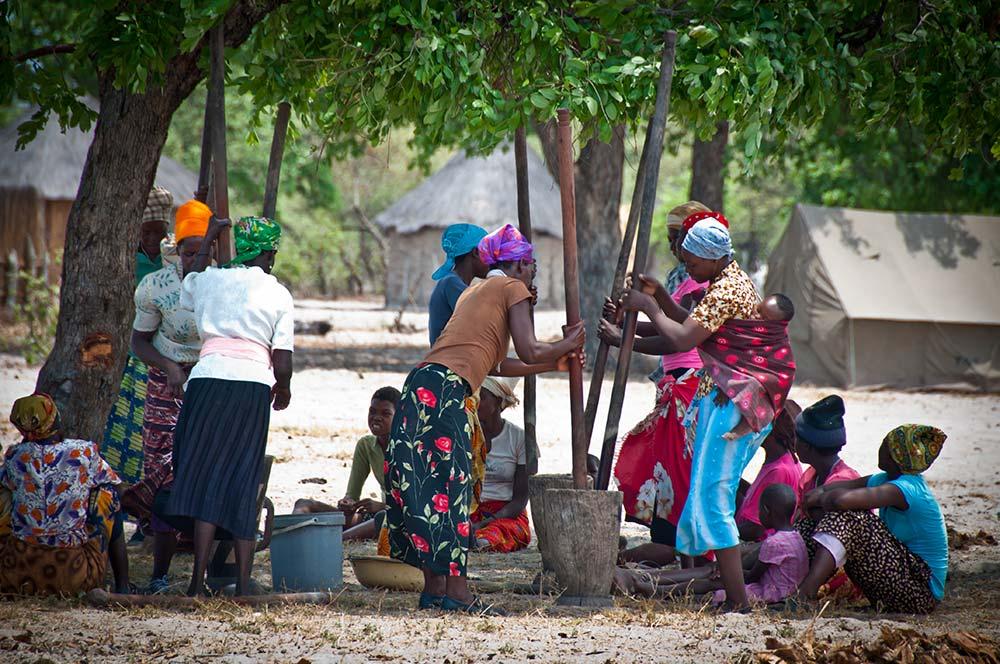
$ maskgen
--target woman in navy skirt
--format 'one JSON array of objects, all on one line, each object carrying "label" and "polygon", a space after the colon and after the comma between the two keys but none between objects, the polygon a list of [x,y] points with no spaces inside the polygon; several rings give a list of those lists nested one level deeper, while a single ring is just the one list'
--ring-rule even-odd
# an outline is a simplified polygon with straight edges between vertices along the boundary
[{"label": "woman in navy skirt", "polygon": [[270,274],[280,237],[281,227],[271,219],[248,217],[241,219],[233,227],[237,256],[225,269],[208,267],[211,244],[230,222],[213,217],[193,271],[184,278],[180,305],[193,311],[203,343],[199,361],[192,370],[175,433],[173,454],[174,482],[163,512],[167,520],[193,522],[194,544],[194,570],[187,594],[192,596],[204,593],[204,576],[217,529],[234,538],[238,575],[236,595],[248,593],[257,526],[256,503],[271,407],[278,411],[289,406],[294,326],[292,295]]}]

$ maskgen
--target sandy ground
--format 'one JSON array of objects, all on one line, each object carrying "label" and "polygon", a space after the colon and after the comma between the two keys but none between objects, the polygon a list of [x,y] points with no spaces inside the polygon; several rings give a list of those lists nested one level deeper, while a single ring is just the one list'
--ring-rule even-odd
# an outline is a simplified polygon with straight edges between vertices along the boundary
[{"label": "sandy ground", "polygon": [[[812,626],[819,636],[841,641],[876,638],[883,624],[904,624],[932,634],[954,630],[974,630],[1000,638],[1000,546],[978,545],[953,552],[946,600],[930,617],[883,616],[858,607],[828,607],[822,616],[761,611],[748,615],[715,615],[692,603],[664,603],[618,598],[613,609],[583,611],[557,608],[552,598],[499,593],[486,596],[512,613],[506,619],[417,614],[415,595],[365,590],[357,585],[348,562],[344,566],[346,589],[333,606],[253,610],[215,603],[190,613],[152,609],[109,611],[87,608],[77,600],[36,600],[0,603],[0,661],[19,661],[238,661],[323,662],[399,661],[727,661],[761,649],[768,635],[792,640]],[[272,416],[269,453],[276,457],[268,493],[281,514],[289,511],[295,499],[304,496],[333,501],[343,495],[355,440],[366,432],[365,415],[371,392],[383,385],[398,385],[426,342],[426,315],[407,313],[402,320],[409,333],[390,333],[395,313],[358,303],[310,303],[301,318],[330,320],[335,328],[323,339],[302,337],[297,360],[307,367],[295,373],[291,408]],[[963,533],[987,532],[1000,538],[1000,398],[996,396],[884,392],[841,392],[846,399],[849,443],[843,456],[862,473],[875,470],[875,450],[886,431],[902,422],[930,422],[947,431],[950,437],[939,460],[927,474],[950,526]],[[569,472],[568,387],[564,377],[540,380],[538,422],[541,472]],[[470,569],[473,580],[528,582],[541,566],[534,544],[526,551],[508,556],[473,554]],[[36,371],[12,356],[0,356],[0,404],[32,390]],[[622,422],[623,431],[649,411],[654,391],[648,380],[630,382]],[[142,585],[149,577],[150,555],[140,549],[131,553],[133,580]],[[180,555],[173,566],[174,587],[181,592],[190,569],[190,556]],[[833,390],[797,386],[791,396],[804,406]],[[266,551],[258,556],[254,579],[270,584],[269,558]],[[555,335],[561,322],[557,314],[540,314],[541,334]],[[643,529],[627,523],[622,529],[633,544],[647,539]],[[373,553],[372,543],[347,546],[347,555]],[[1,424],[3,441],[13,441],[12,427]],[[749,480],[760,466],[761,453],[745,474]],[[508,414],[516,424],[523,418],[519,407]],[[377,485],[369,479],[365,493],[376,496]],[[302,479],[325,478],[326,484],[302,484]]]}]

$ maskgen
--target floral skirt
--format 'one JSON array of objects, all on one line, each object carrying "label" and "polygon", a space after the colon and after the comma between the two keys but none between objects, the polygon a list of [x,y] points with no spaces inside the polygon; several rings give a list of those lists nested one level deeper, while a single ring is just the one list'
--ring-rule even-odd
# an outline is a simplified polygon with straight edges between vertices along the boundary
[{"label": "floral skirt", "polygon": [[426,568],[436,575],[465,576],[471,529],[469,519],[472,496],[472,476],[471,428],[465,404],[471,390],[462,378],[443,365],[425,364],[413,370],[407,378],[394,419],[386,460],[387,464],[386,483],[389,495],[386,519],[391,556],[415,567]]},{"label": "floral skirt", "polygon": [[[517,517],[495,519],[485,526],[477,530],[475,534],[476,539],[488,541],[488,547],[482,550],[500,553],[508,553],[524,549],[530,544],[531,536],[527,511],[523,510]],[[505,501],[483,501],[471,517],[472,523],[478,523],[507,505]]]},{"label": "floral skirt", "polygon": [[[622,441],[614,471],[616,484],[623,493],[624,508],[627,520],[652,525],[654,519],[665,521],[676,526],[688,496],[691,475],[692,457],[686,443],[685,429],[682,423],[698,384],[698,377],[692,372],[682,382],[669,375],[661,379],[653,411],[627,434]],[[673,545],[673,541],[661,543]]]},{"label": "floral skirt", "polygon": [[147,391],[148,369],[142,361],[130,354],[120,386],[119,395],[108,417],[102,443],[100,447],[101,454],[124,482],[131,484],[138,482],[142,476],[143,466],[143,439],[142,432]]}]

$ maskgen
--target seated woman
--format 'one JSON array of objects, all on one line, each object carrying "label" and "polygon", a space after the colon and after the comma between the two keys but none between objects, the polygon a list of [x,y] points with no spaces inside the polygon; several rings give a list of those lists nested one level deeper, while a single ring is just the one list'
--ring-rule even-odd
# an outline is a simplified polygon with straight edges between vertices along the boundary
[{"label": "seated woman", "polygon": [[842,565],[851,580],[877,609],[893,612],[924,614],[931,612],[943,598],[948,566],[948,537],[940,507],[921,474],[937,458],[946,439],[945,433],[934,427],[910,424],[897,427],[884,438],[878,453],[878,466],[884,472],[843,482],[828,483],[805,495],[806,510],[823,514],[809,535],[817,544],[808,575],[799,588],[800,595],[808,600],[816,598],[820,587]]},{"label": "seated woman", "polygon": [[787,401],[783,410],[776,419],[772,430],[762,444],[765,454],[764,464],[748,489],[736,516],[736,521],[741,541],[760,542],[771,533],[762,525],[758,510],[758,502],[763,491],[769,486],[775,484],[784,484],[790,487],[797,487],[802,471],[795,453],[796,439],[794,419],[800,412],[800,408],[792,401]]},{"label": "seated woman", "polygon": [[[803,539],[790,523],[795,510],[795,492],[790,486],[783,484],[771,484],[761,493],[758,507],[762,523],[771,533],[761,544],[759,554],[750,568],[743,571],[748,582],[744,588],[750,601],[770,603],[782,601],[794,593],[809,570],[808,555]],[[615,589],[628,594],[665,597],[680,596],[690,593],[698,594],[713,593],[713,603],[722,604],[726,599],[726,594],[716,566],[706,566],[691,569],[665,572],[650,572],[618,568],[615,573]]]},{"label": "seated woman", "polygon": [[512,390],[516,380],[488,377],[483,381],[478,413],[487,444],[486,470],[478,508],[470,517],[475,545],[479,550],[507,553],[523,549],[531,542],[530,530],[526,508],[528,500],[528,457],[523,429],[503,419],[502,412],[506,409],[517,405],[518,401]]},{"label": "seated woman", "polygon": [[103,585],[109,555],[117,593],[130,593],[127,556],[116,486],[121,481],[101,456],[94,442],[62,438],[57,407],[48,395],[37,393],[15,401],[10,419],[23,437],[23,442],[9,447],[0,471],[0,582],[0,593],[31,595],[74,595]]},{"label": "seated woman", "polygon": [[839,453],[846,443],[846,429],[844,422],[845,406],[842,398],[837,395],[830,395],[808,407],[795,418],[796,452],[801,462],[807,465],[797,485],[797,497],[799,506],[798,517],[807,517],[802,505],[804,496],[817,487],[829,483],[855,479],[860,477],[859,473],[848,465],[839,457]]}]

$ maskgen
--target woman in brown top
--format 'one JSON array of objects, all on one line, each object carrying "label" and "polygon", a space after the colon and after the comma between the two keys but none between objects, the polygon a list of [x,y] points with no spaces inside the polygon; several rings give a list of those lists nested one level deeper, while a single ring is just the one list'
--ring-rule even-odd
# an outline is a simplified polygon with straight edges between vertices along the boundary
[{"label": "woman in brown top", "polygon": [[[697,408],[697,424],[684,423],[695,428],[690,491],[677,525],[676,549],[684,554],[697,557],[713,550],[717,556],[728,608],[743,609],[748,603],[741,564],[738,532],[735,521],[735,497],[742,472],[770,430],[770,425],[732,441],[723,438],[739,421],[742,415],[733,402],[721,397],[712,380],[704,373],[689,411]],[[660,284],[644,277],[646,290],[653,286],[656,292],[652,296],[636,290],[628,291],[622,299],[623,308],[644,312],[675,353],[690,350],[705,342],[729,320],[751,318],[760,299],[751,280],[732,258],[731,240],[727,229],[716,217],[717,213],[701,213],[683,241],[682,253],[689,275],[697,281],[710,281],[705,296],[690,314],[673,301]]]},{"label": "woman in brown top", "polygon": [[[484,238],[479,246],[480,257],[492,268],[488,278],[468,288],[461,296],[452,317],[424,361],[408,375],[394,419],[386,460],[388,497],[387,522],[391,556],[423,570],[425,583],[419,607],[480,612],[487,609],[467,589],[466,568],[471,529],[469,520],[471,463],[470,433],[464,400],[479,388],[488,374],[515,373],[519,375],[565,369],[570,357],[585,343],[582,323],[567,329],[563,340],[552,344],[537,341],[532,320],[529,288],[536,272],[530,244],[509,224]],[[512,338],[520,362],[507,360],[507,349]]]}]

